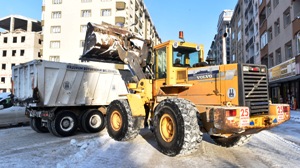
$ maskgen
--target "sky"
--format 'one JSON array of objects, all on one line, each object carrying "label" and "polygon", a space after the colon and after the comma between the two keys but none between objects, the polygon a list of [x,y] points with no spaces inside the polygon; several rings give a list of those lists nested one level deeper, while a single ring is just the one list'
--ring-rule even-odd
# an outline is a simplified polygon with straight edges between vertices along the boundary
[{"label": "sky", "polygon": [[[230,9],[234,10],[237,0],[185,0],[187,1],[179,0],[143,0],[150,14],[151,18],[162,41],[173,40],[178,40],[178,32],[183,30],[185,41],[193,42],[199,44],[204,44],[206,54],[209,49],[215,34],[217,33],[217,24],[220,13],[225,9]],[[0,13],[0,18],[14,14],[21,15],[38,20],[41,20],[41,12],[42,0],[1,0]]]}]

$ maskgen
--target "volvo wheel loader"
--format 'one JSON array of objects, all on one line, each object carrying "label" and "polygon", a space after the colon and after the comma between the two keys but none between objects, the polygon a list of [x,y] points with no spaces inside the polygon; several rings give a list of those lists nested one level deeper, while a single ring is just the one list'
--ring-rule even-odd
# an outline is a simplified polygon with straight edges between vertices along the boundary
[{"label": "volvo wheel loader", "polygon": [[95,24],[89,23],[85,43],[84,52],[80,59],[84,61],[95,61],[127,64],[133,75],[132,82],[126,84],[129,92],[124,99],[115,100],[110,103],[106,111],[107,129],[109,136],[118,141],[124,141],[133,139],[138,135],[143,123],[152,129],[161,152],[170,156],[186,154],[195,151],[202,139],[203,133],[208,133],[214,142],[218,145],[226,147],[238,146],[246,143],[253,134],[279,125],[290,119],[290,109],[288,104],[274,104],[269,100],[268,81],[268,71],[265,65],[242,64],[208,65],[203,61],[204,49],[203,45],[199,45],[181,40],[177,41],[171,40],[155,46],[148,40],[143,39],[125,29],[106,24]]}]

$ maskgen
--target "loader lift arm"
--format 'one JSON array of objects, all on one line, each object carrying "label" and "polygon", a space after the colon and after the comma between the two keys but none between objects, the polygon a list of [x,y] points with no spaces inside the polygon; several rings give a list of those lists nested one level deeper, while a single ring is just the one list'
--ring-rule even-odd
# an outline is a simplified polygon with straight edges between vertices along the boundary
[{"label": "loader lift arm", "polygon": [[[151,53],[152,44],[151,41],[143,39],[125,29],[105,23],[100,24],[88,23],[83,54],[79,60],[86,61],[93,61],[111,63],[123,64],[127,64],[130,70],[133,75],[133,81],[138,82],[142,79],[148,78],[153,76],[151,70],[150,66],[153,59]],[[147,67],[147,73],[144,72]]]}]

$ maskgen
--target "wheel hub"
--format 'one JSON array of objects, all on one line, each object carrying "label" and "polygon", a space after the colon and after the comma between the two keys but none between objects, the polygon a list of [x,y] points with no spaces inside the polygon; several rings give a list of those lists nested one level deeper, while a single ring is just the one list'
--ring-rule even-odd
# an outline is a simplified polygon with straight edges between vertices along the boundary
[{"label": "wheel hub", "polygon": [[160,133],[165,142],[170,142],[174,139],[175,131],[175,124],[172,117],[168,114],[165,114],[161,117],[160,122]]},{"label": "wheel hub", "polygon": [[70,131],[74,126],[74,122],[72,118],[68,116],[63,118],[62,119],[60,123],[60,126],[63,131]]},{"label": "wheel hub", "polygon": [[110,122],[111,126],[114,131],[119,131],[122,125],[122,119],[121,115],[118,111],[114,111],[111,116],[110,118]]},{"label": "wheel hub", "polygon": [[95,115],[91,116],[91,117],[89,121],[90,125],[90,126],[94,128],[98,128],[101,124],[101,119],[98,115]]}]

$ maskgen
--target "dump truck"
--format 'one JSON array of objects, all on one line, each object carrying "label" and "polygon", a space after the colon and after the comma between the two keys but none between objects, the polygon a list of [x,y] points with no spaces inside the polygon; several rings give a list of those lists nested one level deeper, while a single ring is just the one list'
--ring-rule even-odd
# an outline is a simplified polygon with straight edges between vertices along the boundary
[{"label": "dump truck", "polygon": [[119,70],[112,68],[106,68],[92,65],[57,62],[42,60],[34,60],[29,62],[15,66],[12,71],[12,77],[14,100],[14,104],[22,106],[26,106],[26,116],[30,118],[30,124],[32,129],[39,133],[51,132],[55,136],[63,137],[75,134],[79,127],[81,131],[90,133],[99,132],[105,128],[105,110],[111,101],[122,98],[122,95],[128,94],[128,90],[126,87],[126,81],[131,80],[131,73],[127,70]]},{"label": "dump truck", "polygon": [[132,82],[127,84],[128,92],[125,97],[111,101],[106,110],[106,126],[109,136],[118,141],[124,141],[134,139],[138,134],[143,125],[153,130],[158,146],[162,153],[171,156],[188,154],[196,150],[201,142],[203,133],[207,133],[217,145],[228,147],[239,146],[248,142],[252,135],[266,129],[270,129],[283,123],[290,119],[290,108],[288,104],[273,104],[270,100],[268,86],[268,68],[264,65],[238,63],[219,65],[210,65],[204,61],[204,45],[186,42],[183,37],[183,33],[180,33],[180,40],[172,40],[153,46],[152,42],[122,28],[103,23],[99,24],[88,23],[83,54],[80,58],[83,61],[90,61],[107,62],[119,64],[126,64],[133,75]]}]

